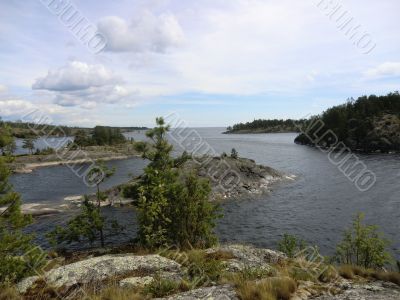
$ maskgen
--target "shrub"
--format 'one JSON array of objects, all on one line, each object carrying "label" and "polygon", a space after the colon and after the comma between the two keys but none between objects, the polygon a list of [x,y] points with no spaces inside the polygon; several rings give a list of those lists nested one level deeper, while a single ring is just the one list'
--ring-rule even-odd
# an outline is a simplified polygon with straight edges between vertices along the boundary
[{"label": "shrub", "polygon": [[50,147],[47,147],[43,149],[36,149],[35,153],[33,154],[38,155],[48,155],[53,154],[55,153],[55,149]]},{"label": "shrub", "polygon": [[224,269],[223,261],[209,257],[204,251],[200,250],[192,250],[187,252],[186,253],[187,260],[184,264],[185,269],[186,267],[186,272],[194,286],[198,286],[211,281],[217,281],[220,277]]},{"label": "shrub", "polygon": [[158,276],[156,276],[152,282],[148,285],[145,287],[144,292],[146,294],[150,294],[151,296],[156,298],[163,297],[167,296],[172,294],[178,290],[180,286],[178,282],[167,279],[164,279]]},{"label": "shrub", "polygon": [[64,227],[58,226],[46,235],[50,242],[54,246],[59,246],[64,244],[70,244],[75,242],[86,241],[92,245],[96,240],[100,241],[102,247],[104,247],[104,237],[103,232],[106,228],[105,224],[109,225],[107,229],[115,234],[119,232],[123,229],[116,221],[112,221],[107,224],[105,219],[101,214],[100,208],[90,202],[86,195],[81,209],[81,213],[75,217],[68,221],[67,225]]},{"label": "shrub", "polygon": [[284,235],[282,239],[278,244],[278,250],[284,253],[290,258],[294,258],[296,254],[305,249],[306,248],[306,244],[304,240],[299,239],[295,236],[288,234],[284,234]]},{"label": "shrub", "polygon": [[231,153],[231,158],[236,159],[238,158],[238,153],[235,148],[232,148]]},{"label": "shrub", "polygon": [[382,237],[382,234],[377,231],[377,226],[371,225],[363,225],[364,214],[358,214],[354,219],[352,228],[346,230],[342,242],[337,247],[336,254],[336,258],[339,263],[361,266],[365,268],[380,268],[391,261],[391,257],[386,248],[390,245],[389,241]]}]

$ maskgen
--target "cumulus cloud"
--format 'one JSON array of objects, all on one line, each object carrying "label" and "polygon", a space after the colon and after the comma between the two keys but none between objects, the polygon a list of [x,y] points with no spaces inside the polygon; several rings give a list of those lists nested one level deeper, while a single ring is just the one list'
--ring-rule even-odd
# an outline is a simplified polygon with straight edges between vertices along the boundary
[{"label": "cumulus cloud", "polygon": [[86,109],[92,109],[96,107],[100,103],[114,104],[122,101],[131,99],[135,92],[132,92],[125,87],[118,85],[113,86],[95,87],[80,91],[73,91],[58,93],[57,94],[53,102],[61,106],[69,107],[74,106],[79,106]]},{"label": "cumulus cloud", "polygon": [[92,65],[82,62],[74,61],[56,70],[49,70],[47,76],[37,79],[31,88],[45,90],[53,94],[54,98],[53,102],[58,105],[68,107],[79,106],[86,109],[93,109],[100,103],[116,103],[127,99],[134,93],[123,85],[122,80],[102,65]]},{"label": "cumulus cloud", "polygon": [[29,102],[24,100],[14,99],[7,99],[3,100],[0,100],[0,114],[3,116],[10,116],[21,115],[26,113],[34,108],[33,104]]},{"label": "cumulus cloud", "polygon": [[86,63],[78,61],[73,61],[56,70],[50,70],[46,76],[37,79],[31,88],[36,89],[42,89],[54,91],[70,91],[87,89],[91,87],[96,87],[107,85],[114,84],[120,81],[116,76],[102,65],[90,65]]},{"label": "cumulus cloud", "polygon": [[137,53],[144,52],[156,52],[160,53],[165,52],[168,48],[180,46],[184,39],[184,33],[178,21],[175,16],[169,13],[165,13],[158,16],[150,12],[145,10],[140,15],[133,19],[130,23],[120,17],[114,16],[109,16],[101,19],[97,25],[98,29],[107,39],[107,46],[104,50],[116,52],[133,52]]},{"label": "cumulus cloud", "polygon": [[374,68],[372,68],[366,71],[365,74],[368,77],[376,78],[379,77],[385,77],[400,76],[400,62],[386,62],[381,64]]}]

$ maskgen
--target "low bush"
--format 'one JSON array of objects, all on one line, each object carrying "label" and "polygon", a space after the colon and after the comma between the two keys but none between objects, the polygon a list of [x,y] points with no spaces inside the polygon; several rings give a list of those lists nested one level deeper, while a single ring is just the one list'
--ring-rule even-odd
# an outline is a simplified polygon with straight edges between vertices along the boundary
[{"label": "low bush", "polygon": [[282,239],[278,244],[278,250],[284,253],[290,258],[294,258],[296,255],[298,253],[305,249],[307,245],[305,241],[294,236],[289,234],[284,234],[283,238]]},{"label": "low bush", "polygon": [[354,265],[360,266],[364,268],[372,268],[379,269],[391,262],[391,256],[387,250],[390,243],[378,231],[377,226],[371,225],[366,225],[363,223],[364,215],[360,213],[354,218],[352,227],[345,231],[342,242],[337,246],[336,255],[337,262],[341,264]]},{"label": "low bush", "polygon": [[156,276],[152,282],[144,288],[144,293],[150,295],[155,298],[164,297],[172,294],[179,290],[180,286],[178,282]]}]

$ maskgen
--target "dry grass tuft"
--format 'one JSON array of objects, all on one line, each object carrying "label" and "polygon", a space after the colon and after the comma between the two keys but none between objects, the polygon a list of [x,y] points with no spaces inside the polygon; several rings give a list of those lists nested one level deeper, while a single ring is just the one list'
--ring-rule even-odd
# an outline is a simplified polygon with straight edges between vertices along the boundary
[{"label": "dry grass tuft", "polygon": [[220,250],[216,250],[218,251],[206,254],[206,256],[207,258],[216,260],[225,261],[230,259],[234,259],[235,257],[232,252],[228,251]]},{"label": "dry grass tuft", "polygon": [[338,270],[340,276],[341,276],[346,279],[353,279],[355,278],[354,269],[353,271],[353,266],[349,265],[342,265],[344,266],[340,266]]},{"label": "dry grass tuft", "polygon": [[378,280],[384,281],[391,282],[400,286],[400,273],[395,272],[391,272],[375,271],[377,272],[372,272],[371,277],[372,277]]},{"label": "dry grass tuft", "polygon": [[93,293],[87,294],[87,296],[82,298],[82,299],[93,300],[144,300],[151,299],[151,298],[140,293],[134,290],[129,289],[125,288],[121,288],[117,286],[110,286],[97,293]]},{"label": "dry grass tuft", "polygon": [[17,290],[12,286],[7,284],[5,285],[0,285],[0,300],[22,300],[22,298],[19,294]]},{"label": "dry grass tuft", "polygon": [[389,282],[391,282],[395,284],[400,285],[400,273],[394,272],[387,272],[375,270],[367,269],[357,266],[348,265],[344,265],[339,267],[339,274],[344,278],[349,279],[353,279],[357,276],[368,279],[372,278],[378,280]]},{"label": "dry grass tuft", "polygon": [[245,300],[289,300],[294,292],[297,290],[297,286],[296,282],[292,279],[288,277],[271,277],[263,280],[257,283],[253,281],[247,281],[240,283],[237,287],[237,291],[240,299]]},{"label": "dry grass tuft", "polygon": [[319,277],[318,280],[324,283],[327,283],[335,281],[339,276],[339,274],[335,267],[331,266],[328,266],[322,273]]}]

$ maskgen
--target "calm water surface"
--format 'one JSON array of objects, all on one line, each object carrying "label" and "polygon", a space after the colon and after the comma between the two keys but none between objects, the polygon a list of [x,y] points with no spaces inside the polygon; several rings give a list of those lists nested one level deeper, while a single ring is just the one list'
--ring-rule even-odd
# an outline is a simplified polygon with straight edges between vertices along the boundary
[{"label": "calm water surface", "polygon": [[[295,181],[274,186],[272,192],[261,197],[223,202],[224,218],[218,222],[217,232],[221,242],[243,242],[265,247],[275,247],[285,232],[300,236],[312,244],[318,244],[323,254],[332,254],[335,246],[340,239],[344,229],[351,224],[352,217],[358,212],[365,212],[367,222],[379,225],[387,237],[393,241],[392,250],[396,256],[400,258],[400,184],[400,155],[359,155],[360,159],[376,174],[377,182],[368,192],[361,192],[330,162],[325,154],[316,149],[293,144],[296,134],[222,135],[223,128],[202,128],[196,129],[202,138],[218,153],[229,152],[234,146],[241,156],[251,158],[257,162],[297,176]],[[64,197],[90,192],[78,178],[66,167],[59,166],[39,169],[30,174],[15,175],[11,178],[16,190],[22,194],[24,202],[40,202],[44,201],[63,202]],[[143,160],[137,158],[128,160],[109,162],[119,170],[104,186],[108,187],[129,180],[130,176],[140,174],[145,164]],[[131,209],[107,209],[106,213],[127,226],[128,230],[124,236],[114,237],[109,241],[120,242],[133,238],[136,233],[135,212]],[[41,218],[29,229],[38,233],[38,241],[46,246],[42,233],[50,229],[53,225],[65,222],[66,217],[55,216]],[[145,139],[142,133],[129,134],[136,139]]]}]

